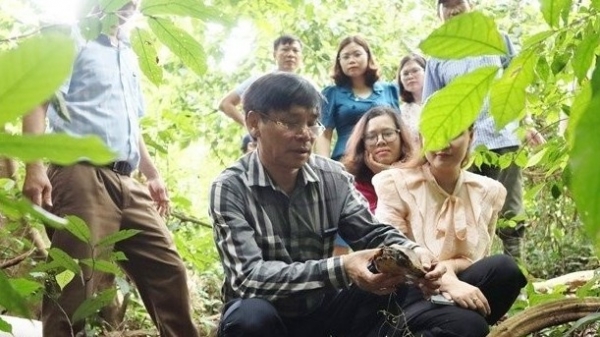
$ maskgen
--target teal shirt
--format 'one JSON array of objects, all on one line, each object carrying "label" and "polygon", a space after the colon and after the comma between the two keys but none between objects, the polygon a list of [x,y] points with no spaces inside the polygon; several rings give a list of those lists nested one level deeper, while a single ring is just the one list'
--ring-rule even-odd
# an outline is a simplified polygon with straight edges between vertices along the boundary
[{"label": "teal shirt", "polygon": [[355,97],[350,87],[330,86],[326,87],[322,92],[326,99],[323,105],[321,121],[324,126],[329,129],[336,129],[338,137],[331,158],[338,161],[344,154],[347,141],[351,134],[354,127],[360,118],[371,108],[377,106],[388,106],[394,108],[400,112],[399,105],[399,91],[397,85],[390,83],[376,82],[373,87],[373,93],[367,98],[361,98]]}]

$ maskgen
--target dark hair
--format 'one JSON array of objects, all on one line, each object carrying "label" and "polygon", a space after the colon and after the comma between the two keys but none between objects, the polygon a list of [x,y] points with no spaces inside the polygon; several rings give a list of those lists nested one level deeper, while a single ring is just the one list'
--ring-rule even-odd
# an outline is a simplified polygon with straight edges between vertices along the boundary
[{"label": "dark hair", "polygon": [[375,61],[368,44],[365,39],[357,35],[353,36],[349,36],[345,38],[340,42],[335,59],[334,67],[331,76],[337,86],[346,86],[351,85],[351,79],[347,75],[343,73],[340,62],[340,54],[343,48],[344,48],[351,43],[355,43],[361,46],[367,54],[368,60],[367,68],[364,75],[365,77],[365,84],[373,88],[374,83],[378,81],[380,77],[380,73],[379,68]]},{"label": "dark hair", "polygon": [[401,121],[399,112],[391,107],[383,106],[377,106],[368,110],[359,120],[355,126],[348,140],[344,156],[341,161],[344,165],[349,173],[353,174],[358,181],[370,181],[374,174],[365,163],[365,154],[364,135],[370,120],[380,116],[390,116],[394,122],[395,128],[400,130],[401,147],[400,152],[400,158],[397,160],[404,162],[413,156],[413,140],[409,139],[409,132]]},{"label": "dark hair", "polygon": [[472,6],[472,2],[469,0],[438,0],[437,3],[437,12],[440,17],[442,17],[442,7],[454,7],[462,4],[465,3],[470,6]]},{"label": "dark hair", "polygon": [[401,75],[402,69],[409,61],[414,61],[425,70],[426,65],[426,61],[423,56],[415,53],[411,53],[401,59],[397,75],[397,81],[400,91],[400,95],[401,101],[407,103],[411,103],[415,102],[415,99],[413,93],[406,90],[403,85],[401,79]]},{"label": "dark hair", "polygon": [[302,43],[300,39],[294,36],[285,34],[277,38],[273,43],[273,51],[276,51],[280,45],[285,45],[292,44],[296,41],[302,48]]},{"label": "dark hair", "polygon": [[246,134],[242,139],[242,143],[241,148],[242,152],[245,153],[247,152],[248,146],[250,142],[254,142],[254,140],[250,134]]},{"label": "dark hair", "polygon": [[295,74],[283,72],[277,72],[265,75],[259,78],[251,84],[244,94],[243,99],[243,108],[246,115],[251,111],[256,111],[266,114],[270,114],[275,111],[288,111],[293,104],[304,108],[315,109],[320,113],[323,97],[311,82],[304,78]]}]

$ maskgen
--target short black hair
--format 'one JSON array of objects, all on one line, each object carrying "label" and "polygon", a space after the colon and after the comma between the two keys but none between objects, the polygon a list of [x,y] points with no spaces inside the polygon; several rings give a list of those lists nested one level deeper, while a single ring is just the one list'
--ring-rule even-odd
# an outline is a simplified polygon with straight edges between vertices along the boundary
[{"label": "short black hair", "polygon": [[275,111],[285,111],[290,109],[293,104],[304,108],[315,109],[320,113],[323,97],[311,82],[299,75],[285,72],[276,72],[262,76],[252,83],[244,94],[243,101],[243,108],[246,116],[250,110],[266,114],[270,114]]},{"label": "short black hair", "polygon": [[292,44],[296,41],[302,48],[302,43],[299,38],[296,37],[291,35],[285,34],[277,38],[273,43],[273,51],[276,51],[279,46],[281,45],[285,45]]}]

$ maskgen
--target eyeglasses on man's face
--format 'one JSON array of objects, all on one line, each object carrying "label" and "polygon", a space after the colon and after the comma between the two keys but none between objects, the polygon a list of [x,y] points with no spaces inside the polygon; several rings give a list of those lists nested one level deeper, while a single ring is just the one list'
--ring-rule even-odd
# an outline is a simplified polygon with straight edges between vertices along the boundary
[{"label": "eyeglasses on man's face", "polygon": [[370,132],[364,135],[363,139],[366,146],[372,146],[377,144],[380,134],[383,139],[387,143],[395,141],[398,137],[400,130],[396,129],[387,128],[382,130],[378,132]]},{"label": "eyeglasses on man's face", "polygon": [[288,122],[273,118],[266,114],[258,111],[254,111],[269,121],[273,123],[278,127],[283,130],[292,132],[295,134],[302,134],[307,128],[310,133],[316,137],[320,136],[325,129],[325,127],[317,120],[315,120],[314,125],[308,125],[303,122]]}]

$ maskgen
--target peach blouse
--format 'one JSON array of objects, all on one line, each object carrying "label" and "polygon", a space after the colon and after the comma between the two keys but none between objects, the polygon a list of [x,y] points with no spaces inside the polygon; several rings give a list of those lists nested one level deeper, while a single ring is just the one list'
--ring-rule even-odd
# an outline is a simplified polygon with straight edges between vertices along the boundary
[{"label": "peach blouse", "polygon": [[440,187],[431,173],[428,164],[415,168],[395,168],[382,171],[373,178],[373,184],[378,197],[378,205],[375,216],[381,221],[392,224],[414,241],[427,248],[441,261],[456,258],[465,258],[473,262],[485,257],[489,254],[499,212],[503,206],[507,191],[500,183],[490,178],[462,170],[453,193],[449,194]]}]

